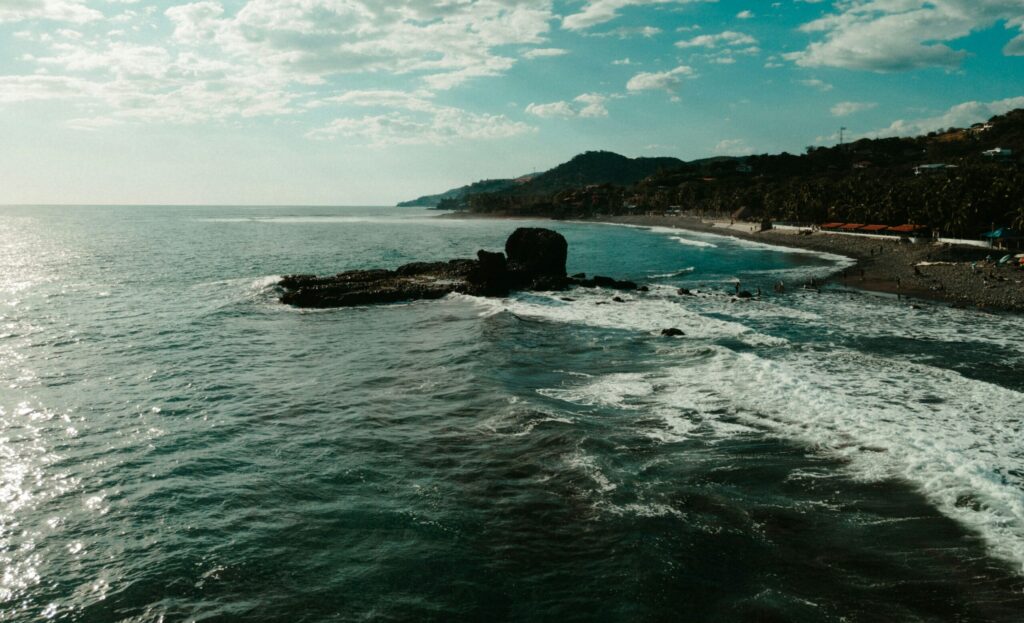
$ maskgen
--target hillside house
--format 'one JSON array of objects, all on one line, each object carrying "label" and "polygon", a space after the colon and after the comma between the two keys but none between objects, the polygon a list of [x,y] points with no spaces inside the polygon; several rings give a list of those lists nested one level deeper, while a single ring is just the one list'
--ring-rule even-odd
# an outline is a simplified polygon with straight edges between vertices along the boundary
[{"label": "hillside house", "polygon": [[1010,158],[1013,154],[1012,149],[997,147],[996,148],[988,150],[982,152],[982,155],[989,158],[998,159]]},{"label": "hillside house", "polygon": [[941,173],[953,169],[958,169],[957,165],[953,165],[941,163],[932,163],[928,164],[924,164],[913,167],[915,175],[928,175]]}]

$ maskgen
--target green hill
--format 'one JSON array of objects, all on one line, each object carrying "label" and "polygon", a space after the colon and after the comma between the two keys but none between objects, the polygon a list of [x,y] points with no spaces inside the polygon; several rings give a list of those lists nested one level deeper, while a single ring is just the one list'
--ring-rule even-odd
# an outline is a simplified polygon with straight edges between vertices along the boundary
[{"label": "green hill", "polygon": [[608,184],[624,187],[632,185],[657,172],[678,168],[685,163],[675,158],[630,158],[606,151],[591,151],[576,156],[572,159],[543,173],[511,179],[487,180],[447,191],[437,195],[427,195],[411,201],[399,203],[398,207],[422,206],[464,209],[468,207],[470,196],[491,195],[519,197],[542,196],[580,187]]},{"label": "green hill", "polygon": [[512,189],[528,181],[533,176],[523,176],[515,179],[496,179],[479,181],[472,184],[452,189],[439,194],[422,196],[413,200],[398,203],[397,207],[439,207],[443,203],[458,202],[467,196],[475,194],[499,192]]}]

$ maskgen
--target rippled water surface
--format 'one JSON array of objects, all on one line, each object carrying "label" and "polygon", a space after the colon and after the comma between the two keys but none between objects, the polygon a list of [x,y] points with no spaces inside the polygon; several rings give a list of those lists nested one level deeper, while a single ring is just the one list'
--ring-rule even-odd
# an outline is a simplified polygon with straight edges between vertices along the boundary
[{"label": "rippled water surface", "polygon": [[[301,312],[276,303],[275,275],[395,266],[410,261],[472,256],[478,248],[499,249],[518,221],[438,219],[420,210],[333,208],[0,208],[0,621],[352,620],[859,621],[1020,621],[1024,610],[1024,325],[1019,316],[994,316],[834,289],[816,293],[795,286],[844,266],[843,258],[785,251],[714,236],[592,224],[550,223],[570,240],[570,269],[644,281],[653,287],[615,304],[606,290],[520,295],[504,300],[464,297],[381,307]],[[729,297],[735,279],[763,298],[741,303]],[[684,330],[682,339],[659,336],[667,326]],[[692,298],[674,294],[681,285],[701,292]]]}]

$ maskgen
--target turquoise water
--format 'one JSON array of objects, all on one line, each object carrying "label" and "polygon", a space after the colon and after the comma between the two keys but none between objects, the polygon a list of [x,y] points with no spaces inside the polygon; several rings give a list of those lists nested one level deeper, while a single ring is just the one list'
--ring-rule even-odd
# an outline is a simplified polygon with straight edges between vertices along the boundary
[{"label": "turquoise water", "polygon": [[[846,265],[842,258],[795,253],[712,236],[591,224],[552,223],[570,242],[570,272],[604,273],[653,285],[617,304],[601,290],[485,300],[459,296],[402,305],[305,312],[276,303],[275,276],[295,272],[321,273],[472,255],[479,248],[499,249],[518,221],[436,219],[427,211],[359,208],[0,207],[0,621],[352,620],[1019,621],[1024,607],[1024,443],[1021,433],[1024,328],[1019,317],[986,315],[835,289],[814,293],[793,286]],[[733,279],[764,294],[759,302],[732,301]],[[699,289],[704,296],[676,297],[678,286]],[[667,326],[685,330],[683,339],[660,337]],[[779,279],[791,284],[784,295],[771,292]]]}]

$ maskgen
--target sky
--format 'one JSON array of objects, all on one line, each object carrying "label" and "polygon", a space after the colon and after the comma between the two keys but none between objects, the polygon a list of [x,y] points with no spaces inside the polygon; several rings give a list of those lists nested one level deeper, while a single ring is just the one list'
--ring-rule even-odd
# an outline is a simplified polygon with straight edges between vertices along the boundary
[{"label": "sky", "polygon": [[587,150],[611,150],[629,156],[673,156],[688,160],[716,155],[803,152],[807,146],[835,144],[843,127],[845,138],[912,135],[950,126],[964,126],[1024,105],[1024,0],[200,0],[0,0],[0,204],[139,204],[384,205],[476,181],[545,170]]}]

